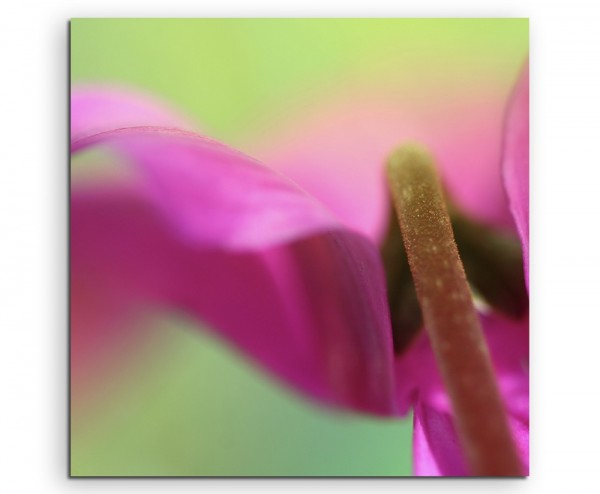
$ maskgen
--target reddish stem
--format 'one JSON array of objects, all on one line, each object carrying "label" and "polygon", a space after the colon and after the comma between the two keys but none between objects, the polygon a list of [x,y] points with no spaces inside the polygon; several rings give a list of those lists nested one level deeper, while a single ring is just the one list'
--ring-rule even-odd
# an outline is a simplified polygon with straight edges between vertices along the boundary
[{"label": "reddish stem", "polygon": [[521,476],[523,472],[510,431],[507,418],[498,389],[489,354],[456,245],[439,178],[432,158],[424,151],[414,146],[404,146],[391,155],[388,166],[388,177],[412,274],[424,321],[445,386],[450,396],[457,429],[472,474],[479,476]]}]

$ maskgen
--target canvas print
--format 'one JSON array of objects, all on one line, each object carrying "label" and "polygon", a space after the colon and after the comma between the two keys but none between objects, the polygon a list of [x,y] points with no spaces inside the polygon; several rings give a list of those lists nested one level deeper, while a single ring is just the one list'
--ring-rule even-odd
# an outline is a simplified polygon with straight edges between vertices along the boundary
[{"label": "canvas print", "polygon": [[73,19],[70,23],[70,473],[74,477],[524,477],[529,475],[529,72],[528,19]]}]

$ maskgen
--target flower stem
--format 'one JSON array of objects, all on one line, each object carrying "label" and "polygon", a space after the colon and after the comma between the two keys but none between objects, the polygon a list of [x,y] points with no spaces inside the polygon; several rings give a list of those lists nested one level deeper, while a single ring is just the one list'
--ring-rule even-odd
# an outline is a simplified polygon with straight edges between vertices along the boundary
[{"label": "flower stem", "polygon": [[472,474],[478,476],[521,476],[523,472],[510,431],[507,418],[498,389],[489,354],[456,245],[441,185],[432,158],[422,149],[411,145],[402,147],[391,155],[388,165],[388,177],[407,255],[424,321],[445,386],[450,396],[457,430]]}]

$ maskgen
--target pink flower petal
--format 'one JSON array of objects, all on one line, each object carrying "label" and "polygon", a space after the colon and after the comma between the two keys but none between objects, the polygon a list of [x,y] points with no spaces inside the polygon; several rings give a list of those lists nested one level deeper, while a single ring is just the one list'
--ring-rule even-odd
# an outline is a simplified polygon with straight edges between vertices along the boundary
[{"label": "pink flower petal", "polygon": [[132,164],[135,178],[161,210],[180,231],[180,234],[201,242],[207,248],[212,246],[234,250],[260,249],[321,232],[342,228],[336,219],[315,200],[286,178],[275,173],[256,161],[224,145],[193,133],[170,128],[138,127],[117,130],[74,141],[71,147],[73,152],[104,146],[120,152],[123,157]]},{"label": "pink flower petal", "polygon": [[82,86],[73,90],[71,97],[71,139],[76,140],[103,132],[122,128],[140,126],[157,126],[185,128],[194,131],[195,127],[189,119],[164,106],[150,96],[146,96],[137,91],[107,86]]},{"label": "pink flower petal", "polygon": [[523,250],[525,274],[527,286],[529,286],[529,67],[528,62],[524,67],[514,92],[507,118],[504,148],[503,175],[511,211],[513,215],[522,244]]},{"label": "pink flower petal", "polygon": [[[415,475],[430,477],[463,477],[469,475],[458,436],[454,427],[451,414],[437,409],[423,402],[419,401],[414,410],[413,455],[413,470]],[[525,475],[529,475],[529,423],[514,415],[509,415],[508,420],[519,455],[523,464]]]},{"label": "pink flower petal", "polygon": [[453,425],[451,414],[439,411],[423,402],[419,401],[414,410],[413,453],[413,473],[418,476],[468,476],[468,471],[459,440]]},{"label": "pink flower petal", "polygon": [[[451,414],[433,407],[420,400],[415,407],[414,412],[413,455],[413,473],[418,476],[469,476],[468,470],[458,435],[454,427]],[[509,423],[517,449],[525,470],[524,474],[529,475],[529,423],[516,415],[509,415]]]},{"label": "pink flower petal", "polygon": [[[87,331],[76,323],[100,317],[119,321],[140,310],[177,310],[209,325],[227,340],[288,384],[327,404],[380,414],[393,413],[390,327],[381,265],[376,248],[366,238],[343,229],[322,206],[291,182],[257,162],[221,144],[190,133],[162,128],[136,128],[112,131],[74,141],[71,148],[75,152],[100,145],[120,153],[135,172],[130,182],[97,184],[73,188],[71,209],[73,311],[83,313],[74,317],[73,334]],[[110,317],[98,310],[116,310]]]}]

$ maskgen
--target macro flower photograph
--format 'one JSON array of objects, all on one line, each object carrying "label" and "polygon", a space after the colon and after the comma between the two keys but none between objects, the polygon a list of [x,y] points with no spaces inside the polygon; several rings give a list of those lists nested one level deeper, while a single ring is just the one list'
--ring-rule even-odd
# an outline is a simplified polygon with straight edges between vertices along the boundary
[{"label": "macro flower photograph", "polygon": [[529,477],[529,24],[527,19],[89,19],[70,21],[70,476],[88,477]]}]

